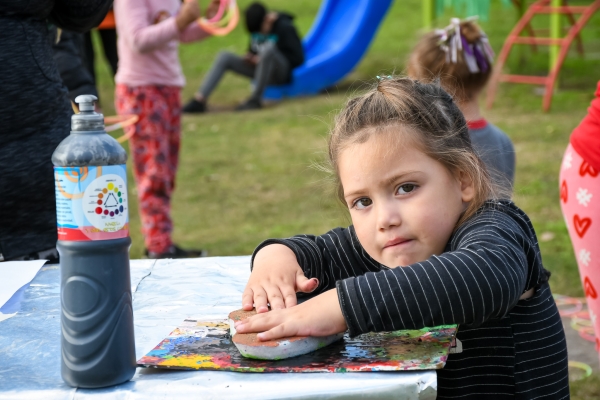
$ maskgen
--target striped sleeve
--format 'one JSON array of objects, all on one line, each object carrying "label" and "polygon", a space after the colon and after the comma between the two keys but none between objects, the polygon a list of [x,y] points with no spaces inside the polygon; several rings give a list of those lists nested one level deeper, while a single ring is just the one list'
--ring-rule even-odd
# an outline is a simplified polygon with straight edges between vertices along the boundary
[{"label": "striped sleeve", "polygon": [[271,244],[283,244],[290,248],[294,253],[307,278],[318,278],[319,286],[311,295],[318,294],[335,287],[336,281],[362,275],[367,272],[380,271],[383,267],[369,256],[363,249],[355,235],[354,229],[351,225],[349,228],[336,228],[321,236],[307,235],[299,235],[285,239],[268,239],[261,243],[254,252],[252,258],[252,264],[255,256],[259,250]]},{"label": "striped sleeve", "polygon": [[527,235],[516,221],[504,212],[487,210],[463,225],[452,237],[451,250],[422,262],[345,279],[337,282],[338,294],[343,313],[352,336],[366,332],[411,329],[448,324],[461,324],[476,326],[491,318],[500,318],[506,315],[517,302],[527,285],[528,275]]}]

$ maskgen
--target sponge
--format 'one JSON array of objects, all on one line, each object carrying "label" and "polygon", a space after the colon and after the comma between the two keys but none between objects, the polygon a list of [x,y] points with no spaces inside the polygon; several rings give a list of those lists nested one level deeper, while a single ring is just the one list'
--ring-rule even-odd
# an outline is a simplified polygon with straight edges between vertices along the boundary
[{"label": "sponge", "polygon": [[301,336],[296,336],[267,341],[259,341],[256,333],[251,333],[245,334],[237,333],[234,327],[234,323],[247,318],[256,314],[256,310],[248,311],[240,310],[232,311],[229,316],[230,331],[233,343],[244,357],[249,358],[267,360],[280,360],[309,353],[326,346],[342,338],[345,333],[340,333],[323,337]]}]

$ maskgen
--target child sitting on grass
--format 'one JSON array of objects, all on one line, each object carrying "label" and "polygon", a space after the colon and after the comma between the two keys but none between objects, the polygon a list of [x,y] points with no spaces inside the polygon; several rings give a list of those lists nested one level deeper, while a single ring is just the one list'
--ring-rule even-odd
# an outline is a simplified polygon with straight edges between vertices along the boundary
[{"label": "child sitting on grass", "polygon": [[[116,84],[115,102],[118,115],[136,114],[139,118],[138,123],[124,129],[129,133],[134,132],[129,141],[133,162],[134,177],[136,181],[146,256],[150,258],[182,258],[203,256],[207,252],[200,250],[185,250],[172,243],[171,201],[179,158],[181,131],[181,104],[180,93],[185,81],[178,56],[178,41],[187,42],[201,40],[209,35],[194,22],[201,16],[197,0],[144,0],[116,0],[114,4],[118,39],[119,68],[115,78]],[[213,14],[218,5],[218,0],[212,0],[208,8]]]},{"label": "child sitting on grass", "polygon": [[[369,92],[348,102],[336,119],[329,141],[329,160],[339,182],[338,191],[340,199],[349,210],[353,225],[347,228],[336,228],[321,236],[301,235],[286,239],[270,239],[260,244],[253,254],[251,275],[241,302],[245,310],[256,308],[260,314],[235,324],[238,333],[260,332],[257,337],[262,341],[292,336],[325,336],[349,330],[350,337],[368,332],[414,329],[449,324],[459,324],[457,339],[462,343],[462,353],[450,354],[444,369],[438,370],[438,399],[488,399],[505,398],[528,399],[560,399],[569,397],[566,343],[562,323],[548,284],[549,273],[543,267],[535,232],[529,218],[497,188],[472,146],[466,121],[453,99],[437,84],[428,84],[404,78],[383,79]],[[296,305],[296,292],[311,292],[319,294],[300,305]]]},{"label": "child sitting on grass", "polygon": [[472,20],[461,21],[455,18],[448,27],[430,32],[422,37],[409,57],[408,68],[408,76],[425,82],[440,79],[443,87],[453,95],[466,119],[472,143],[480,158],[484,161],[494,181],[508,188],[514,187],[515,163],[515,153],[513,145],[506,133],[490,123],[482,116],[478,102],[480,95],[492,74],[493,54],[484,31]]}]

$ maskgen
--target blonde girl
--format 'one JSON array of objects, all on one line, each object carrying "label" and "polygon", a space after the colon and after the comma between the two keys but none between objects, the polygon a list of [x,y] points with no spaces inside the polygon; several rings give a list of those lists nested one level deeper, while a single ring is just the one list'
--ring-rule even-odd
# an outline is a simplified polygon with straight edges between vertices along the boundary
[{"label": "blonde girl", "polygon": [[[336,228],[321,236],[301,235],[286,239],[271,239],[260,244],[253,256],[253,271],[243,295],[243,309],[257,308],[259,314],[235,325],[240,333],[259,332],[260,341],[296,335],[324,336],[348,330],[351,337],[366,332],[414,329],[445,324],[459,324],[458,336],[463,352],[450,355],[445,368],[438,371],[438,398],[479,399],[483,398],[552,399],[569,398],[566,344],[562,324],[548,284],[549,274],[543,267],[535,233],[528,217],[510,201],[498,194],[484,165],[473,149],[465,119],[453,99],[437,84],[425,84],[405,77],[381,80],[371,91],[349,101],[336,119],[329,141],[329,159],[339,181],[339,197],[349,211],[353,224],[347,228]],[[296,306],[296,292],[319,294]]]},{"label": "blonde girl", "polygon": [[491,123],[482,115],[479,105],[479,98],[492,73],[493,67],[493,53],[485,33],[476,23],[474,19],[461,20],[453,18],[449,26],[425,34],[419,41],[409,56],[408,65],[408,75],[412,78],[427,82],[439,79],[443,87],[452,94],[466,119],[472,144],[477,153],[484,162],[495,183],[509,189],[514,186],[515,168],[515,151],[511,140],[507,134]]}]

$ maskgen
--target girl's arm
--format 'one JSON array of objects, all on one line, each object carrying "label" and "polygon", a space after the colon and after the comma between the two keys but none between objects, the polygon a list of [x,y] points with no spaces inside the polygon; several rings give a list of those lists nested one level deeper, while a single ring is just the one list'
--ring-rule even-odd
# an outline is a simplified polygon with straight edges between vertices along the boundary
[{"label": "girl's arm", "polygon": [[270,239],[261,243],[254,252],[251,265],[253,266],[257,253],[263,248],[272,244],[281,244],[287,246],[295,255],[297,261],[307,278],[318,278],[319,285],[312,295],[324,292],[335,287],[335,282],[342,279],[362,275],[367,272],[381,270],[382,266],[370,257],[363,249],[355,235],[354,229],[351,225],[349,228],[336,228],[320,236],[308,235],[300,235],[285,239]]},{"label": "girl's arm", "polygon": [[351,335],[374,331],[388,331],[406,329],[419,329],[423,327],[450,324],[478,325],[491,318],[500,318],[508,313],[525,290],[538,284],[538,278],[530,274],[528,266],[543,272],[539,252],[533,231],[527,232],[530,222],[524,214],[513,213],[514,218],[503,212],[489,209],[465,224],[456,232],[451,243],[451,251],[432,257],[425,261],[376,273],[371,273],[337,282],[340,305]]},{"label": "girl's arm", "polygon": [[[211,35],[202,29],[195,21],[187,27],[184,31],[180,33],[179,38],[180,42],[184,42],[184,43],[196,41],[201,40]],[[220,0],[213,0],[207,5],[206,18],[212,18],[216,13],[220,6]]]},{"label": "girl's arm", "polygon": [[[390,331],[448,324],[479,325],[489,319],[500,318],[508,313],[525,290],[544,282],[545,275],[534,231],[527,216],[513,205],[497,203],[490,207],[503,208],[510,214],[489,207],[464,225],[453,235],[449,251],[419,263],[348,278],[337,282],[337,290],[329,290],[300,305],[257,315],[235,325],[239,333],[261,332],[259,340],[270,340],[285,336],[304,335],[320,336],[345,331],[346,325],[351,336],[373,331]],[[290,239],[303,252],[294,248],[294,253],[304,254],[318,270],[325,271],[332,262],[319,261],[330,257],[340,264],[343,259],[352,260],[346,241],[340,241],[340,250],[327,248],[327,253],[316,251],[318,239],[297,237]],[[355,257],[362,258],[361,249],[354,248]]]},{"label": "girl's arm", "polygon": [[154,50],[166,44],[174,39],[179,39],[181,35],[195,23],[188,23],[194,20],[193,16],[183,8],[189,8],[185,2],[177,15],[168,17],[158,22],[152,20],[157,17],[149,14],[144,2],[133,0],[117,0],[114,5],[116,22],[119,35],[125,38],[128,43],[130,48],[140,53],[146,53]]},{"label": "girl's arm", "polygon": [[187,27],[184,31],[179,34],[179,41],[185,43],[197,41],[204,39],[211,35],[203,30],[198,24],[194,22]]}]

